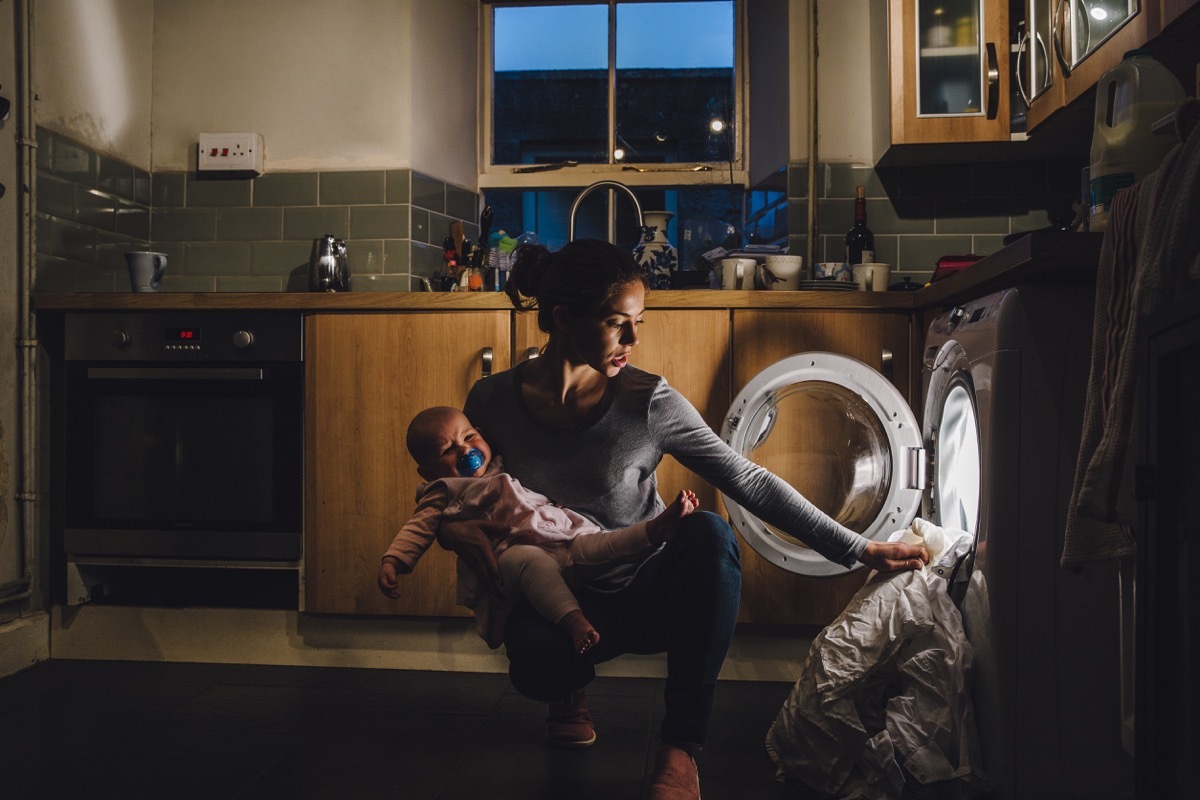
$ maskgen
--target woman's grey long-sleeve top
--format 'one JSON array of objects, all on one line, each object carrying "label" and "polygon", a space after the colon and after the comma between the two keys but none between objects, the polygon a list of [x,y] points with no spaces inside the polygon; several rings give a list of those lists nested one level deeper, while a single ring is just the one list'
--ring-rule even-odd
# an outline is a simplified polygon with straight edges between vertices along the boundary
[{"label": "woman's grey long-sleeve top", "polygon": [[[507,470],[527,486],[588,517],[605,529],[622,528],[655,516],[665,508],[657,490],[655,471],[664,453],[670,455],[755,516],[802,541],[829,560],[850,567],[866,547],[867,539],[829,518],[782,479],[734,452],[704,421],[696,409],[661,377],[627,365],[608,385],[605,396],[588,421],[567,430],[539,422],[522,398],[519,366],[478,381],[469,393],[464,412],[505,462]],[[613,574],[611,583],[621,584],[629,575]]]}]

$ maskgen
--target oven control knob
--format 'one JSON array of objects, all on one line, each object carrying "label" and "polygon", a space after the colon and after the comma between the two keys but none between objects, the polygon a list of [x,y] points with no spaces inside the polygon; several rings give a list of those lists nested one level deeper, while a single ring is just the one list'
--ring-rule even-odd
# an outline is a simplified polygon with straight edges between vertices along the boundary
[{"label": "oven control knob", "polygon": [[127,347],[131,342],[131,336],[126,330],[114,330],[110,336],[110,342],[112,346],[119,349]]},{"label": "oven control knob", "polygon": [[232,341],[233,345],[239,349],[244,349],[253,344],[254,338],[251,332],[243,330],[239,330],[233,334]]}]

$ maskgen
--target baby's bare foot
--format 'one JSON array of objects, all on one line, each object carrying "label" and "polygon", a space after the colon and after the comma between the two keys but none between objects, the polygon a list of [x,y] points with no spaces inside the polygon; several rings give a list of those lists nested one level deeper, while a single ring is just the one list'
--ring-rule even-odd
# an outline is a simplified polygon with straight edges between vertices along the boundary
[{"label": "baby's bare foot", "polygon": [[600,636],[580,610],[576,609],[567,613],[559,620],[558,625],[568,633],[572,640],[574,650],[578,653],[583,653],[589,650],[600,641]]},{"label": "baby's bare foot", "polygon": [[657,517],[648,523],[647,528],[648,535],[652,542],[659,543],[673,539],[679,530],[679,522],[697,509],[699,504],[696,495],[691,491],[686,489],[681,491],[675,500]]}]

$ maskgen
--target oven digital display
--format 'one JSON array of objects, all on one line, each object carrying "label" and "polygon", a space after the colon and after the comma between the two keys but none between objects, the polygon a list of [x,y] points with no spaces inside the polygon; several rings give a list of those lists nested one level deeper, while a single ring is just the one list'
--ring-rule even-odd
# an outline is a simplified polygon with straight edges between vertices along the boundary
[{"label": "oven digital display", "polygon": [[201,340],[201,329],[198,327],[172,327],[165,330],[165,340],[169,343],[199,343]]}]

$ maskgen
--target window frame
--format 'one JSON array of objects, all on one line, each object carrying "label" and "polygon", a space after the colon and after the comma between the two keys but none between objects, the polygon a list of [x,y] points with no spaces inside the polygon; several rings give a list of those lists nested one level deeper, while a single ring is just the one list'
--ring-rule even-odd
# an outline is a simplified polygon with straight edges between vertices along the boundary
[{"label": "window frame", "polygon": [[[746,52],[746,0],[734,0],[734,66],[736,94],[732,116],[732,160],[717,162],[588,164],[531,172],[518,172],[529,165],[493,164],[493,48],[495,8],[544,5],[607,4],[609,9],[609,30],[608,149],[611,154],[615,146],[615,86],[616,56],[615,23],[617,2],[636,2],[640,0],[565,0],[561,2],[538,2],[534,0],[498,0],[480,3],[480,59],[478,105],[481,114],[478,141],[478,189],[564,188],[585,187],[600,180],[616,180],[630,186],[747,186],[748,176],[746,147],[749,140],[749,79]],[[674,0],[641,0],[645,2],[670,2]]]}]

